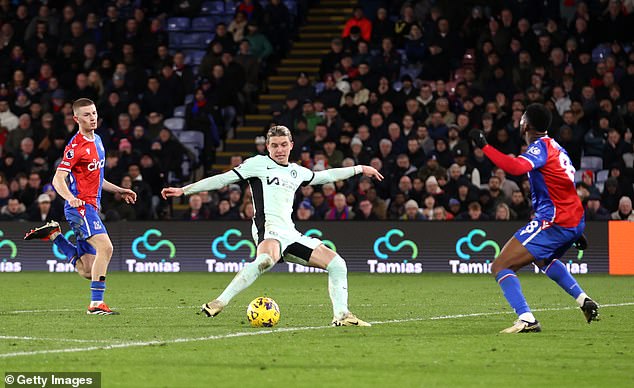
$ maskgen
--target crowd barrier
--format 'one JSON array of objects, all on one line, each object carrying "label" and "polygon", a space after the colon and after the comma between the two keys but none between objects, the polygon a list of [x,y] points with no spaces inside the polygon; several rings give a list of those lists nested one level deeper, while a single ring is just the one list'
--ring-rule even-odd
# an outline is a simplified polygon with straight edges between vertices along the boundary
[{"label": "crowd barrier", "polygon": [[[453,273],[458,275],[490,273],[490,265],[510,236],[525,224],[518,222],[358,222],[309,222],[297,224],[298,229],[307,235],[321,239],[325,245],[336,251],[347,261],[349,271],[388,274],[439,272]],[[120,222],[106,224],[114,249],[109,271],[147,272],[176,272],[191,271],[214,272],[236,272],[246,263],[255,258],[256,248],[252,239],[250,222]],[[634,262],[630,253],[630,245],[634,232],[634,222],[590,222],[585,229],[590,247],[581,253],[572,247],[561,260],[573,274],[606,273],[624,275],[634,275]],[[40,241],[26,241],[22,239],[25,231],[36,225],[28,223],[0,222],[0,272],[40,271],[57,272],[70,272],[74,270],[59,250],[51,243]],[[280,262],[272,271],[304,273],[320,271],[292,263]],[[67,237],[73,242],[74,237],[67,224],[63,226]]]}]

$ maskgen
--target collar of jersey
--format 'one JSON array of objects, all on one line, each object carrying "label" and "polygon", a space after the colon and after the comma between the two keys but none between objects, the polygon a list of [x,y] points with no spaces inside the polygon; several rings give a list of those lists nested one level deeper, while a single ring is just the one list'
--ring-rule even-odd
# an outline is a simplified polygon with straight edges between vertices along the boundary
[{"label": "collar of jersey", "polygon": [[284,167],[289,167],[290,163],[286,165],[281,164],[276,161],[272,158],[271,159],[270,155],[267,155],[268,158],[279,166]]},{"label": "collar of jersey", "polygon": [[85,140],[90,142],[94,142],[96,138],[91,139],[85,136],[86,135],[81,135]]}]

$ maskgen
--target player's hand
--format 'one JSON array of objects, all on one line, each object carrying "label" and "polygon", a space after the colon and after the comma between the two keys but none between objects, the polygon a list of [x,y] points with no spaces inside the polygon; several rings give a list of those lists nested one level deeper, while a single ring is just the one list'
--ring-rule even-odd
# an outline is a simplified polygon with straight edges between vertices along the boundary
[{"label": "player's hand", "polygon": [[588,246],[588,244],[586,236],[583,233],[575,242],[574,244],[573,244],[575,248],[582,251],[585,250]]},{"label": "player's hand", "polygon": [[378,181],[382,181],[384,178],[376,169],[370,166],[363,165],[362,168],[362,174],[366,176],[372,177],[378,180]]},{"label": "player's hand", "polygon": [[69,205],[75,208],[85,205],[85,201],[75,197],[73,197],[69,202],[68,200]]},{"label": "player's hand", "polygon": [[163,199],[167,199],[169,197],[178,197],[183,195],[185,191],[181,188],[172,187],[168,187],[163,189],[162,188],[161,195]]},{"label": "player's hand", "polygon": [[474,129],[469,132],[469,136],[474,144],[479,148],[484,148],[488,143],[485,136],[483,131],[476,129]]},{"label": "player's hand", "polygon": [[137,194],[132,190],[128,189],[123,189],[120,193],[125,202],[129,204],[133,204],[135,203],[137,198]]}]

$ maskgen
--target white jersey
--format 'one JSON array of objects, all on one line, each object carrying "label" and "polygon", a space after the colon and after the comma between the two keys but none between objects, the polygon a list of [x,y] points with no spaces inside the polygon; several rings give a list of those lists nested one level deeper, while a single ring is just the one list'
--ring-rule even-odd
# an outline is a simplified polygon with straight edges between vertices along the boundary
[{"label": "white jersey", "polygon": [[248,181],[253,196],[254,216],[253,222],[261,242],[265,231],[279,233],[295,231],[295,226],[292,220],[293,205],[295,194],[299,187],[307,185],[312,181],[315,175],[312,171],[302,166],[292,163],[281,165],[268,156],[258,155],[245,160],[240,166],[233,169],[240,179]]}]

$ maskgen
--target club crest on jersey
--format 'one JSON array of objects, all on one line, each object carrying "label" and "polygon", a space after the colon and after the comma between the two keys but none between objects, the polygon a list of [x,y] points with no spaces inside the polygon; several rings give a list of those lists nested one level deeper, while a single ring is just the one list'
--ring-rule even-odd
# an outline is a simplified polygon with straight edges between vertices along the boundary
[{"label": "club crest on jersey", "polygon": [[536,156],[540,155],[541,151],[538,147],[534,146],[528,149],[527,152]]},{"label": "club crest on jersey", "polygon": [[74,151],[75,150],[71,149],[66,152],[65,157],[68,159],[72,159],[74,156]]},{"label": "club crest on jersey", "polygon": [[295,170],[291,170],[290,173],[293,178],[296,178],[297,176],[297,171]]},{"label": "club crest on jersey", "polygon": [[89,156],[90,154],[90,148],[86,148],[86,152]]},{"label": "club crest on jersey", "polygon": [[93,221],[93,229],[96,230],[101,230],[102,228],[101,223],[97,221]]}]

